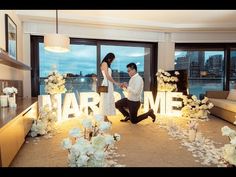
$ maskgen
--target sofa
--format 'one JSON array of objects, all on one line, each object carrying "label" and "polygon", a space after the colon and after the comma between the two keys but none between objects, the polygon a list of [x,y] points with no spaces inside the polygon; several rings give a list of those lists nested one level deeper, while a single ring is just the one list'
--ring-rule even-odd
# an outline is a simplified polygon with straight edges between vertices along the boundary
[{"label": "sofa", "polygon": [[[232,99],[232,95],[231,91],[207,91],[206,93],[206,97],[208,97],[210,102],[211,102],[215,105],[214,106],[210,111],[212,115],[219,117],[229,122],[234,123],[236,119],[236,99],[236,95]],[[231,97],[229,99],[229,94],[230,92]],[[235,92],[233,94],[236,94]]]}]

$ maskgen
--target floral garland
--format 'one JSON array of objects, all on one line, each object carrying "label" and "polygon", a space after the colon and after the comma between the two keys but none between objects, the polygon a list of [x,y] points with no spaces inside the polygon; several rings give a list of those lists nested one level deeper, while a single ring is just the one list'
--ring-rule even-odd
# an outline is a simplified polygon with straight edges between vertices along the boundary
[{"label": "floral garland", "polygon": [[55,70],[50,73],[49,74],[47,78],[47,79],[43,80],[45,81],[45,91],[46,93],[51,95],[61,93],[65,93],[67,90],[65,86],[65,77],[67,76],[64,76],[57,72],[57,70]]},{"label": "floral garland", "polygon": [[57,118],[56,115],[56,111],[55,109],[51,109],[50,110],[49,105],[45,105],[39,112],[39,116],[36,120],[35,119],[31,128],[30,136],[33,137],[35,137],[39,135],[45,135],[49,133],[54,131],[56,126],[55,127]]},{"label": "floral garland", "polygon": [[190,98],[187,97],[189,96],[183,95],[180,97],[183,99],[183,103],[184,105],[181,110],[182,116],[185,118],[205,119],[209,118],[207,114],[210,113],[209,110],[210,109],[214,106],[211,102],[209,102],[207,97],[203,97],[205,98],[202,100],[198,100],[196,96],[194,95]]},{"label": "floral garland", "polygon": [[170,76],[172,75],[170,73],[163,70],[164,69],[159,69],[156,75],[157,77],[158,87],[158,91],[176,91],[177,89],[177,85],[176,83],[178,82],[178,78],[176,76],[180,74],[179,73],[178,71],[175,71],[175,76]]},{"label": "floral garland", "polygon": [[88,117],[83,119],[82,122],[83,130],[76,128],[72,129],[69,133],[69,137],[64,139],[62,142],[62,148],[68,150],[68,162],[70,167],[102,167],[107,166],[115,164],[108,160],[108,159],[114,146],[114,143],[120,140],[120,135],[116,133],[112,135],[105,133],[106,131],[110,129],[111,125],[109,122],[104,122],[104,117],[100,115],[96,115],[93,117]]}]

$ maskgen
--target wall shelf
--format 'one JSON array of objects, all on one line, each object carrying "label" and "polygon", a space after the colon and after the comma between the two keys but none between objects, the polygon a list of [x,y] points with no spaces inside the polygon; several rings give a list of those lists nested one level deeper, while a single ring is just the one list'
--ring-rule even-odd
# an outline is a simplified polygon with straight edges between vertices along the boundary
[{"label": "wall shelf", "polygon": [[10,66],[18,69],[25,70],[31,70],[31,67],[24,64],[10,57],[7,52],[6,52],[2,49],[0,49],[0,64],[2,64]]}]

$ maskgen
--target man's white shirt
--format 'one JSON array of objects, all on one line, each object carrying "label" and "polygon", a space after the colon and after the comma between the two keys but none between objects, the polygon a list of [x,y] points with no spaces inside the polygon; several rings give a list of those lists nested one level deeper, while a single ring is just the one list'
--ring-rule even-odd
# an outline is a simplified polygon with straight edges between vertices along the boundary
[{"label": "man's white shirt", "polygon": [[142,77],[137,73],[135,75],[130,78],[127,89],[125,87],[124,89],[127,93],[127,99],[131,101],[141,101],[141,96],[143,89],[143,83],[144,85]]}]

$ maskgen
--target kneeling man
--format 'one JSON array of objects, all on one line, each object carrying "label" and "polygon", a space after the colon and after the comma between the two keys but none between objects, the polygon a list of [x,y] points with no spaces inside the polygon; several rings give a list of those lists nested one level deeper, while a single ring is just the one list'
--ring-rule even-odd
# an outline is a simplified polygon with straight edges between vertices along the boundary
[{"label": "kneeling man", "polygon": [[[129,84],[125,83],[122,83],[121,86],[128,94],[127,98],[124,98],[120,100],[115,103],[116,108],[122,113],[125,118],[121,120],[121,122],[125,122],[129,120],[134,124],[135,124],[145,119],[149,116],[151,117],[153,122],[155,122],[156,117],[151,108],[147,113],[145,113],[139,116],[137,116],[137,113],[140,106],[141,95],[143,90],[143,80],[141,76],[137,73],[137,67],[135,63],[129,63],[127,66],[127,71],[130,77]],[[126,111],[125,108],[129,108],[128,109],[129,112]]]}]

